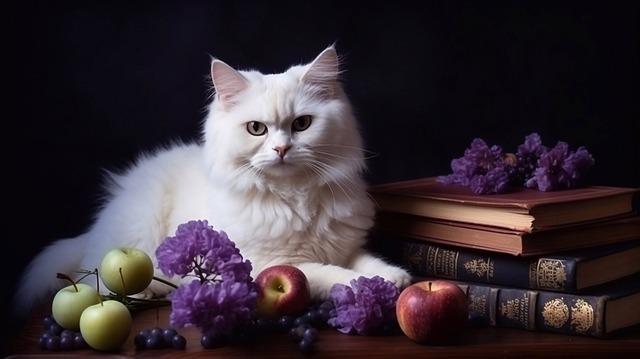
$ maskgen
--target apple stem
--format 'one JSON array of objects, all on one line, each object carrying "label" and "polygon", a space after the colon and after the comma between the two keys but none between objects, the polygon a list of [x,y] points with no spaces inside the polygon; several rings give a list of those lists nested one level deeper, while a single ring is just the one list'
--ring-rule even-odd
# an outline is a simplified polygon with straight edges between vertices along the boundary
[{"label": "apple stem", "polygon": [[99,273],[97,267],[96,269],[95,267],[94,272],[96,276],[96,288],[100,302],[101,306],[103,306],[102,294],[101,296],[100,294],[100,290],[99,281],[100,283]]},{"label": "apple stem", "polygon": [[429,291],[431,291],[432,282],[427,283],[429,284]]},{"label": "apple stem", "polygon": [[77,286],[75,281],[70,277],[67,275],[63,273],[57,273],[56,276],[57,278],[66,280],[72,283],[73,286],[76,292],[79,292],[79,290]]},{"label": "apple stem", "polygon": [[158,277],[154,276],[153,275],[153,280],[155,280],[169,286],[175,288],[173,289],[177,289],[179,287],[174,284],[168,281]]},{"label": "apple stem", "polygon": [[119,272],[123,288],[123,291],[122,289],[123,294],[121,295],[126,295],[126,289],[125,282],[121,266],[119,269]]}]

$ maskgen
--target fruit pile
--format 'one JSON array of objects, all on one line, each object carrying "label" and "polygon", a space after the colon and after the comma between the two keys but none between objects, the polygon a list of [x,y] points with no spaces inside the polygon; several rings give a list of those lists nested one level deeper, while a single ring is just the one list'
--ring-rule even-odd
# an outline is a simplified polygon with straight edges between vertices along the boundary
[{"label": "fruit pile", "polygon": [[[40,349],[53,351],[78,349],[89,347],[97,350],[110,351],[120,349],[129,336],[132,320],[129,310],[123,303],[135,299],[127,296],[145,289],[154,277],[151,259],[142,251],[131,248],[120,248],[110,251],[102,260],[100,274],[97,270],[86,273],[99,275],[116,300],[103,300],[97,289],[59,273],[58,277],[70,281],[71,285],[60,290],[53,299],[52,314],[44,319],[44,331],[39,340]],[[286,333],[302,352],[307,353],[314,351],[319,334],[318,328],[329,325],[336,327],[334,321],[344,309],[344,303],[332,297],[323,303],[312,304],[308,280],[302,271],[292,265],[277,265],[265,269],[257,275],[255,283],[258,293],[253,307],[248,309],[244,321],[237,320],[230,325],[224,323],[229,330],[222,330],[214,325],[204,328],[200,343],[206,349],[216,348],[231,343],[243,343],[259,335],[273,332]],[[395,310],[392,323],[381,321],[372,333],[390,334],[402,330],[409,338],[421,343],[442,343],[455,336],[463,327],[467,317],[466,295],[454,283],[443,281],[423,281],[408,287],[396,299],[386,300]],[[161,349],[172,348],[182,350],[186,348],[186,339],[175,330],[194,322],[176,323],[173,312],[170,323],[174,328],[150,328],[140,331],[133,339],[137,350]],[[346,315],[340,321],[353,327],[363,316]],[[204,311],[198,322],[217,323],[208,311]],[[360,277],[356,282],[379,283],[382,279]],[[370,297],[381,291],[368,288]],[[389,285],[398,293],[393,283],[384,284]]]},{"label": "fruit pile", "polygon": [[87,348],[87,345],[80,332],[73,331],[65,329],[56,322],[50,314],[43,319],[44,330],[39,339],[39,345],[42,350],[56,351],[61,350],[71,350]]},{"label": "fruit pile", "polygon": [[139,332],[134,338],[134,342],[136,349],[142,350],[145,349],[155,349],[174,348],[180,350],[185,349],[186,345],[186,340],[183,335],[178,334],[176,330],[172,328],[167,328],[163,329],[159,327],[153,327],[155,328],[145,329]]}]

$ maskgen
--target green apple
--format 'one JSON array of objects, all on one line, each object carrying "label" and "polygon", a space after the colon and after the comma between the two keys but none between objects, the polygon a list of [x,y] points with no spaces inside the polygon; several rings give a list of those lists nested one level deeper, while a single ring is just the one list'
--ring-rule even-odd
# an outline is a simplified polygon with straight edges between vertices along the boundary
[{"label": "green apple", "polygon": [[132,324],[132,318],[129,311],[123,303],[113,300],[108,300],[101,303],[87,307],[82,313],[80,320],[80,331],[82,336],[88,345],[94,349],[104,351],[110,351],[119,349],[129,336]]},{"label": "green apple", "polygon": [[153,278],[154,272],[153,264],[149,256],[142,250],[135,248],[118,248],[110,251],[103,257],[100,267],[100,276],[105,286],[113,292],[122,295],[136,294],[147,288]]},{"label": "green apple", "polygon": [[99,294],[94,288],[86,284],[78,283],[77,284],[68,286],[58,291],[55,296],[52,303],[52,315],[56,322],[66,329],[77,331],[79,327],[79,323],[82,312],[88,307],[100,302]]}]

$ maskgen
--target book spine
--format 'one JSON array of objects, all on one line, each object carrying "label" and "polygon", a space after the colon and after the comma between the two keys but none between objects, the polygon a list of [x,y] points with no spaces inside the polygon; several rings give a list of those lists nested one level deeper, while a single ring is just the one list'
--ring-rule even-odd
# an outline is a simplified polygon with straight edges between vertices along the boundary
[{"label": "book spine", "polygon": [[485,325],[570,334],[599,337],[604,335],[604,316],[605,298],[597,296],[584,296],[572,294],[543,291],[535,291],[523,289],[501,288],[466,283],[458,285],[467,293],[469,308],[469,321],[474,325]]},{"label": "book spine", "polygon": [[403,241],[401,253],[400,264],[405,265],[415,276],[436,277],[462,281],[468,281],[524,288],[568,292],[576,292],[576,259],[536,258],[532,259],[486,254],[472,251],[452,249],[419,242]]}]

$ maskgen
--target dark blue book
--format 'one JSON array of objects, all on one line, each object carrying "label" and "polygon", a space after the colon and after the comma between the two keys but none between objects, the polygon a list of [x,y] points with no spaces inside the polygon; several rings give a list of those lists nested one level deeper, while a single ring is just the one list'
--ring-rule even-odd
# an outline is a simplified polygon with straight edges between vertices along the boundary
[{"label": "dark blue book", "polygon": [[453,247],[442,246],[423,241],[403,240],[392,241],[400,246],[396,260],[416,276],[435,277],[464,281],[479,282],[514,287],[565,292],[580,292],[586,289],[640,272],[640,240],[578,250],[555,255],[548,255],[537,257],[519,257]]},{"label": "dark blue book", "polygon": [[574,294],[514,288],[466,282],[455,281],[467,295],[469,306],[469,321],[475,325],[487,325],[588,336],[605,337],[619,330],[640,324],[640,275],[634,275],[596,287],[582,294]]}]

